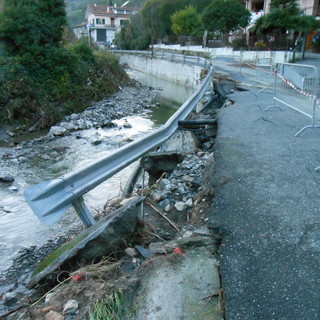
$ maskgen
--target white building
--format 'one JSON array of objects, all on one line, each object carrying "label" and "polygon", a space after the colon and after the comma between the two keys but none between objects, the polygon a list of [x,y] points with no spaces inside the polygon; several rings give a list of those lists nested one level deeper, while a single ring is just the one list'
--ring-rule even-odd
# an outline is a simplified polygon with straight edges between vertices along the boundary
[{"label": "white building", "polygon": [[[320,16],[320,2],[317,0],[298,0],[297,2],[303,14],[315,16]],[[262,12],[266,14],[270,12],[270,8],[269,8],[271,1],[272,0],[243,0],[246,4],[246,8],[250,11],[254,13]]]},{"label": "white building", "polygon": [[[91,40],[95,42],[99,45],[110,45],[113,41],[117,32],[119,32],[122,26],[126,21],[130,21],[130,18],[133,14],[138,13],[138,9],[134,8],[124,7],[117,7],[117,5],[111,6],[103,5],[89,4],[86,13],[85,17],[87,21],[87,33],[89,30]],[[81,27],[79,26],[74,28],[75,33],[81,34]]]},{"label": "white building", "polygon": [[83,23],[77,26],[73,27],[73,31],[76,37],[79,39],[83,37],[87,37],[88,35],[88,23],[86,22]]}]

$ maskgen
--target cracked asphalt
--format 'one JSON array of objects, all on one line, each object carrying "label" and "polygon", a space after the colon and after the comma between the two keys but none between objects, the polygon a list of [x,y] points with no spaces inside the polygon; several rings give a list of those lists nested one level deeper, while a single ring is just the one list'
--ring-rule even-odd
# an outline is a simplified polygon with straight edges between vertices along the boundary
[{"label": "cracked asphalt", "polygon": [[[263,110],[272,103],[272,90],[266,90],[258,94],[258,88],[251,87],[249,91],[237,92],[229,96],[236,103],[221,110],[218,116],[218,131],[215,154],[216,160],[212,183],[216,186],[216,194],[210,209],[210,226],[220,228],[223,239],[221,250],[221,272],[227,320],[320,320],[320,173],[314,170],[320,163],[320,128],[307,129],[297,137],[293,135],[303,127],[311,123],[309,118],[285,106],[282,111],[278,109]],[[253,81],[243,76],[241,80]],[[224,68],[219,62],[219,68]]]}]

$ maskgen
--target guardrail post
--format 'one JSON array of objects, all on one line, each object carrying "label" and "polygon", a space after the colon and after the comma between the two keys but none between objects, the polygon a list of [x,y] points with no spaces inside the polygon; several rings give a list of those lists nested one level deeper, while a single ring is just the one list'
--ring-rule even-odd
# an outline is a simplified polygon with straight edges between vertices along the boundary
[{"label": "guardrail post", "polygon": [[162,52],[162,56],[161,59],[165,58],[164,57],[164,52]]},{"label": "guardrail post", "polygon": [[91,213],[85,204],[84,201],[84,200],[82,196],[72,202],[72,204],[76,211],[86,228],[88,228],[94,224],[95,224],[95,221]]},{"label": "guardrail post", "polygon": [[198,55],[197,60],[197,64],[200,65],[200,57]]},{"label": "guardrail post", "polygon": [[183,63],[185,63],[185,58],[186,60],[185,54],[183,54]]},{"label": "guardrail post", "polygon": [[174,58],[174,53],[172,53],[171,61],[172,60],[173,62]]}]

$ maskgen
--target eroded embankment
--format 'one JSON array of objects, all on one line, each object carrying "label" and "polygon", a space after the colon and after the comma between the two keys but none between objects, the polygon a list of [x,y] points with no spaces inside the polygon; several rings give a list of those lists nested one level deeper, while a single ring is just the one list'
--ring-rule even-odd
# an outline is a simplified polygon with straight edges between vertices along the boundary
[{"label": "eroded embankment", "polygon": [[[142,182],[137,189],[137,195],[143,194],[149,198],[144,208],[144,222],[138,221],[131,238],[126,240],[100,261],[92,261],[87,267],[79,261],[71,266],[67,264],[49,275],[51,286],[58,282],[65,282],[53,290],[54,294],[44,300],[37,300],[41,289],[48,290],[48,278],[28,297],[29,301],[35,301],[34,305],[25,304],[22,317],[34,319],[45,319],[51,316],[72,317],[72,319],[82,319],[90,314],[87,307],[91,306],[91,315],[100,310],[116,308],[113,303],[117,301],[124,307],[120,311],[119,319],[125,319],[121,312],[129,313],[133,306],[141,311],[135,314],[142,319],[158,319],[154,316],[168,314],[169,306],[174,302],[173,314],[196,319],[197,314],[204,320],[206,315],[212,319],[212,313],[217,313],[217,319],[221,319],[221,291],[219,285],[218,261],[217,257],[220,240],[216,230],[209,230],[206,226],[206,211],[213,195],[213,189],[210,182],[210,175],[214,166],[214,158],[212,153],[214,145],[214,136],[197,143],[193,151],[188,152],[172,172],[164,173],[156,184],[142,191]],[[158,295],[162,296],[171,290],[172,296],[168,294],[162,302],[152,305],[154,283],[158,283],[161,279],[167,279]],[[213,119],[216,109],[211,106],[201,116]],[[183,307],[186,301],[190,307],[188,297],[193,301],[191,310]],[[182,285],[184,272],[189,272],[186,276],[189,280]],[[208,265],[212,265],[211,272],[206,272]],[[8,317],[16,320],[17,313]],[[175,288],[181,293],[178,300]],[[203,278],[200,274],[208,274],[208,278]],[[195,267],[191,274],[189,265]],[[194,263],[199,261],[199,269]],[[20,299],[20,304],[26,302]],[[96,299],[101,303],[95,304]],[[166,277],[170,273],[171,277]],[[119,202],[112,205],[116,206]]]}]

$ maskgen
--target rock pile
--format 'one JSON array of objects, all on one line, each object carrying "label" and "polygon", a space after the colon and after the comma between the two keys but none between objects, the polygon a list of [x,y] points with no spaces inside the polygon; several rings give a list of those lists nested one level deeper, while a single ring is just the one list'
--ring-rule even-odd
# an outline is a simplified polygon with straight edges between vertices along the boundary
[{"label": "rock pile", "polygon": [[160,208],[166,212],[170,212],[173,208],[179,212],[190,213],[194,205],[197,205],[197,195],[202,184],[201,177],[203,176],[203,172],[209,161],[213,160],[213,154],[200,151],[193,154],[186,154],[184,160],[176,166],[176,168],[165,178],[161,179],[158,185],[158,188],[151,192],[151,198],[157,203]]},{"label": "rock pile", "polygon": [[[93,106],[88,108],[83,112],[78,114],[73,114],[67,117],[61,122],[55,126],[52,127],[49,133],[50,136],[61,136],[66,134],[71,131],[89,129],[94,127],[97,128],[112,127],[117,125],[112,122],[112,120],[118,119],[141,112],[153,106],[152,102],[158,92],[151,87],[139,86],[136,88],[126,88],[108,98],[97,103]],[[125,123],[124,127],[129,127],[130,124]]]}]

